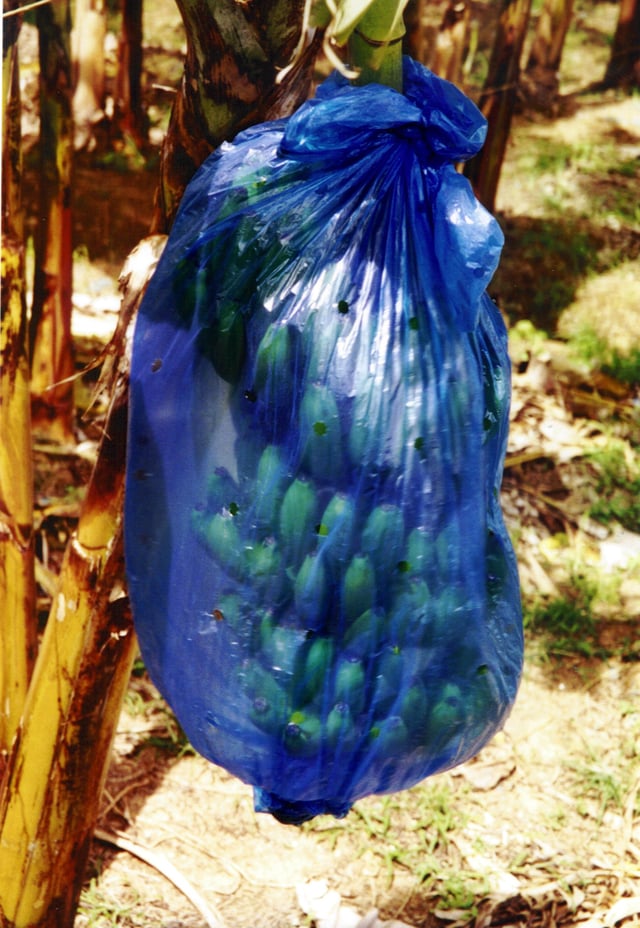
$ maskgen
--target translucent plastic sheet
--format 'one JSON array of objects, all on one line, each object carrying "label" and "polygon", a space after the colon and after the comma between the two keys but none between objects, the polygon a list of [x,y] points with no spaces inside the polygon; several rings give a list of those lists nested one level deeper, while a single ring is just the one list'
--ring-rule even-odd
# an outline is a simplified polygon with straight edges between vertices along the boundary
[{"label": "translucent plastic sheet", "polygon": [[190,185],[137,321],[133,351],[126,512],[126,560],[136,625],[146,666],[198,751],[255,787],[256,807],[294,823],[324,812],[340,816],[365,794],[399,790],[472,757],[501,726],[515,698],[523,653],[516,561],[500,515],[499,494],[508,425],[510,373],[503,322],[485,290],[499,258],[503,235],[452,163],[476,153],[486,134],[483,116],[459,91],[407,58],[404,95],[376,84],[357,88],[333,77],[291,119],[253,127],[209,157]]}]

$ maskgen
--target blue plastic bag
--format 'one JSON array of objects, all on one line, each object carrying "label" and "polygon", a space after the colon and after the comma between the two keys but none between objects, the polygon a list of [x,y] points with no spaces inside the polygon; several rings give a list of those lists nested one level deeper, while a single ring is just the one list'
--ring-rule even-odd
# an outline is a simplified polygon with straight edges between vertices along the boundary
[{"label": "blue plastic bag", "polygon": [[360,796],[403,789],[474,755],[502,725],[516,696],[523,648],[517,568],[498,502],[507,435],[510,375],[503,322],[485,290],[499,258],[503,235],[452,164],[477,152],[487,131],[480,112],[458,89],[407,58],[403,94],[377,84],[357,88],[334,76],[292,118],[251,128],[208,158],[188,187],[166,248],[139,312],[133,346],[125,534],[128,581],[142,653],[150,674],[199,752],[255,787],[256,808],[293,823],[327,812],[341,817]]}]

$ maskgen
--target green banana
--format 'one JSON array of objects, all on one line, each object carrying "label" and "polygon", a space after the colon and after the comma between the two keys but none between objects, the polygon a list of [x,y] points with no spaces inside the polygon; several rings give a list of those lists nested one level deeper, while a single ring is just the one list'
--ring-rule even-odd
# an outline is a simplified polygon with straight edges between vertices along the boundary
[{"label": "green banana", "polygon": [[381,656],[378,663],[378,674],[384,678],[396,694],[399,692],[403,681],[405,666],[403,651],[397,647],[392,647],[385,650]]},{"label": "green banana", "polygon": [[326,378],[328,368],[334,353],[338,339],[342,332],[344,319],[337,307],[334,315],[324,311],[316,311],[309,316],[303,330],[303,335],[307,351],[308,361],[306,377],[309,382],[317,380],[322,381]]},{"label": "green banana", "polygon": [[355,397],[352,409],[352,422],[348,437],[348,450],[351,463],[354,467],[368,466],[375,463],[375,436],[379,427],[380,411],[380,401],[376,398],[372,398],[368,388],[365,384],[362,389]]},{"label": "green banana", "polygon": [[246,355],[246,333],[241,304],[231,301],[221,307],[211,325],[201,329],[197,338],[197,346],[203,355],[209,359],[220,377],[231,384],[235,384],[240,378]]},{"label": "green banana", "polygon": [[459,588],[452,587],[444,590],[434,603],[434,609],[431,624],[431,633],[434,646],[449,643],[459,648],[464,639],[470,616],[474,608],[468,601],[463,590]]},{"label": "green banana", "polygon": [[254,664],[245,676],[244,681],[245,691],[251,702],[249,710],[249,717],[255,726],[266,733],[276,735],[283,731],[290,712],[286,693],[276,682],[271,675]]},{"label": "green banana", "polygon": [[439,532],[434,545],[435,565],[439,576],[447,587],[448,579],[457,575],[460,565],[460,552],[464,550],[464,546],[461,540],[458,527],[451,521]]},{"label": "green banana", "polygon": [[348,655],[363,659],[379,651],[385,635],[386,627],[384,611],[376,609],[368,609],[357,618],[348,628],[343,638],[343,648]]},{"label": "green banana", "polygon": [[253,517],[259,529],[268,532],[275,531],[277,524],[277,516],[288,483],[290,478],[285,454],[278,445],[267,445],[261,455],[257,467],[255,490],[256,496],[253,511]]},{"label": "green banana", "polygon": [[298,477],[291,483],[284,496],[280,510],[279,519],[280,540],[282,548],[295,570],[317,541],[317,498],[313,485],[307,480]]},{"label": "green banana", "polygon": [[327,615],[330,599],[330,593],[326,571],[321,556],[317,554],[311,554],[306,556],[296,576],[294,583],[294,600],[297,613],[306,629],[318,630],[327,624]]},{"label": "green banana", "polygon": [[334,684],[334,704],[345,703],[356,717],[363,711],[365,704],[365,671],[361,661],[343,658],[337,666]]},{"label": "green banana", "polygon": [[365,555],[355,555],[348,566],[344,576],[342,595],[342,606],[345,623],[348,625],[355,621],[360,615],[373,607],[376,599],[376,582],[375,573],[370,558]]},{"label": "green banana", "polygon": [[312,383],[307,386],[302,399],[299,416],[302,453],[301,463],[311,475],[321,481],[339,482],[343,474],[343,460],[340,417],[335,396],[329,388],[321,384]]},{"label": "green banana", "polygon": [[346,703],[340,702],[335,705],[329,713],[325,725],[325,735],[328,745],[334,750],[338,747],[345,751],[349,751],[353,749],[357,740],[357,733],[354,724],[353,716],[349,707]]},{"label": "green banana", "polygon": [[298,690],[295,698],[303,705],[322,700],[323,690],[326,685],[333,661],[335,646],[332,637],[319,636],[312,641],[307,652]]},{"label": "green banana", "polygon": [[261,596],[268,596],[271,602],[279,602],[289,587],[289,581],[282,565],[282,558],[280,550],[272,538],[267,538],[262,542],[257,542],[252,545],[245,545],[244,552],[245,575]]},{"label": "green banana", "polygon": [[331,499],[324,511],[318,529],[319,539],[326,562],[330,569],[335,572],[341,564],[346,563],[351,550],[355,531],[356,515],[353,499],[347,494],[338,492]]},{"label": "green banana", "polygon": [[467,684],[471,688],[466,698],[472,720],[472,725],[477,737],[481,736],[488,724],[492,725],[500,715],[500,699],[491,670],[488,666],[483,664],[478,667]]},{"label": "green banana", "polygon": [[443,747],[458,734],[465,719],[465,714],[461,691],[456,684],[445,684],[439,700],[433,705],[424,729],[424,745],[432,749],[438,746]]},{"label": "green banana", "polygon": [[430,707],[427,695],[423,686],[416,684],[405,693],[400,706],[400,714],[410,734],[413,744],[424,743],[424,734],[430,711]]},{"label": "green banana", "polygon": [[407,572],[409,576],[414,576],[427,577],[429,570],[434,566],[435,556],[433,541],[425,529],[421,528],[414,528],[409,534],[407,540],[404,557],[407,565]]},{"label": "green banana", "polygon": [[401,755],[406,749],[409,738],[409,732],[401,716],[393,715],[386,718],[372,728],[370,732],[371,744],[375,751],[377,759],[384,758],[393,758]]},{"label": "green banana", "polygon": [[384,675],[378,674],[374,681],[373,692],[370,702],[375,708],[375,714],[376,720],[381,721],[387,716],[394,706],[398,698],[399,691],[397,686],[392,686]]},{"label": "green banana", "polygon": [[398,506],[389,504],[383,504],[374,508],[367,519],[362,533],[361,544],[361,550],[370,557],[379,582],[385,582],[392,572],[403,559],[404,545],[404,518],[402,512]]},{"label": "green banana", "polygon": [[434,601],[426,582],[415,575],[407,580],[403,579],[394,589],[394,594],[389,611],[391,636],[394,643],[402,647],[407,641],[417,645],[430,644],[433,637],[432,627],[433,625]]},{"label": "green banana", "polygon": [[211,554],[220,565],[232,575],[237,576],[242,573],[243,549],[239,531],[235,518],[229,514],[218,513],[207,521],[203,528],[203,537]]},{"label": "green banana", "polygon": [[219,621],[227,623],[230,627],[236,630],[242,628],[244,621],[244,600],[239,594],[233,593],[229,593],[221,596],[216,602],[215,611],[215,618]]},{"label": "green banana", "polygon": [[284,737],[284,744],[288,751],[295,756],[308,757],[318,753],[321,745],[322,735],[322,725],[318,716],[302,711],[296,711],[291,716],[285,728]]},{"label": "green banana", "polygon": [[303,662],[306,640],[305,633],[295,628],[277,625],[271,612],[266,612],[260,624],[261,655],[263,662],[268,669],[285,678],[296,677],[300,672]]},{"label": "green banana", "polygon": [[288,391],[290,384],[291,371],[295,363],[294,336],[294,330],[291,326],[272,323],[266,330],[257,349],[253,382],[253,387],[258,396],[264,398],[263,394],[268,390],[269,396],[277,394],[278,386],[283,385]]}]

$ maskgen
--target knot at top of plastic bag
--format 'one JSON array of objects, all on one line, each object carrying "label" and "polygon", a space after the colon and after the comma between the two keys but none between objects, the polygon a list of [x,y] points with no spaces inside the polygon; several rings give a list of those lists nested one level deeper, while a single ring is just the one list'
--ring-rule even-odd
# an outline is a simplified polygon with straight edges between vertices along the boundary
[{"label": "knot at top of plastic bag", "polygon": [[356,160],[371,153],[379,141],[390,134],[402,137],[420,136],[424,144],[439,161],[464,161],[476,154],[485,142],[487,127],[485,118],[472,101],[452,84],[438,77],[409,58],[405,58],[403,72],[403,94],[377,83],[358,88],[336,73],[317,90],[317,96],[288,120],[280,151],[288,157],[316,157],[325,153],[338,154],[346,161]]}]

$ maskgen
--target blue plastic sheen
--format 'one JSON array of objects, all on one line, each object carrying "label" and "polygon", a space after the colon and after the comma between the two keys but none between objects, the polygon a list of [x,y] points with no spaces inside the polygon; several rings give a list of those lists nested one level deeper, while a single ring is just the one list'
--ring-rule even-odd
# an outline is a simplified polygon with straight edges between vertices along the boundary
[{"label": "blue plastic sheen", "polygon": [[301,822],[323,812],[341,816],[363,795],[401,790],[470,758],[500,729],[515,699],[522,664],[523,638],[516,562],[498,501],[508,430],[510,372],[504,324],[486,291],[504,240],[496,222],[480,205],[453,164],[479,150],[487,132],[483,116],[458,89],[406,58],[403,94],[379,85],[356,87],[333,76],[291,118],[250,128],[211,156],[192,179],[139,313],[133,345],[125,533],[128,582],[142,654],[151,677],[173,709],[195,749],[255,788],[255,806],[287,822]]}]

